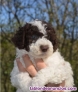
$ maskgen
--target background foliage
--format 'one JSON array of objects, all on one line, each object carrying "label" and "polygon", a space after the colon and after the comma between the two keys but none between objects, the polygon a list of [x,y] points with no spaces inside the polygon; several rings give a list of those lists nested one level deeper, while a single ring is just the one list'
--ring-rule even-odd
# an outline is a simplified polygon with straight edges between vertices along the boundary
[{"label": "background foliage", "polygon": [[[12,43],[11,40],[11,38],[18,28],[19,27],[25,24],[25,23],[35,19],[44,20],[48,22],[52,23],[52,24],[56,30],[57,35],[59,40],[59,48],[61,52],[62,56],[64,56],[65,60],[69,61],[71,63],[73,71],[74,71],[74,76],[75,86],[78,87],[78,0],[1,0],[0,5],[0,31],[1,37],[0,35],[1,45],[1,80],[1,92],[15,92],[15,88],[13,87],[12,86],[10,82],[10,73],[13,67],[13,61],[15,57],[15,48]],[[78,92],[77,90],[76,92]]]}]

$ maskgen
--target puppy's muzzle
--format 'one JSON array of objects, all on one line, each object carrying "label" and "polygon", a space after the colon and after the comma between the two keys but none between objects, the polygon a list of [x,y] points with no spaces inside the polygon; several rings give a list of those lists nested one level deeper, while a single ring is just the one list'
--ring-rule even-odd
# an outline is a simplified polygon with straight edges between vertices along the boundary
[{"label": "puppy's muzzle", "polygon": [[49,46],[47,45],[41,45],[40,48],[42,52],[46,52],[49,48]]}]

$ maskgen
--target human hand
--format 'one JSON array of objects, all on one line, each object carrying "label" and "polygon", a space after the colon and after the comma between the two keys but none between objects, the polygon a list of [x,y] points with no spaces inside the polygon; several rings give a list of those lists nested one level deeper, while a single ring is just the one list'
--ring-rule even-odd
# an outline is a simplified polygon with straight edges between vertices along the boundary
[{"label": "human hand", "polygon": [[[18,58],[16,59],[18,68],[20,72],[28,72],[33,78],[37,73],[37,72],[33,64],[32,63],[32,62],[29,57],[28,55],[24,55],[23,58],[24,62],[26,67],[24,67],[20,61],[20,58]],[[46,65],[42,59],[35,59],[36,66],[38,70],[39,70],[46,67]],[[48,87],[56,87],[63,86],[61,87],[65,86],[65,82],[60,83],[62,84],[55,84],[49,83],[45,86]],[[64,92],[62,91],[45,91],[48,92]]]},{"label": "human hand", "polygon": [[41,59],[35,59],[35,62],[37,71],[38,71],[46,67],[47,67],[43,60]]},{"label": "human hand", "polygon": [[18,68],[20,72],[26,72],[26,68],[24,67],[20,61],[20,58],[18,58],[16,59]]},{"label": "human hand", "polygon": [[20,58],[18,58],[16,59],[18,68],[20,72],[27,72],[31,75],[30,76],[34,77],[37,73],[37,72],[33,64],[32,63],[32,62],[29,57],[29,56],[25,54],[25,55],[22,56],[23,59],[25,64],[25,68],[20,61]]},{"label": "human hand", "polygon": [[[28,72],[33,77],[37,74],[37,71],[41,70],[42,69],[46,67],[46,65],[42,59],[35,59],[36,69],[35,68],[31,60],[30,60],[29,56],[26,54],[22,56],[23,59],[25,64],[25,68],[20,61],[20,58],[17,58],[16,61],[17,61],[17,65],[20,72]],[[37,69],[37,70],[36,70]]]}]

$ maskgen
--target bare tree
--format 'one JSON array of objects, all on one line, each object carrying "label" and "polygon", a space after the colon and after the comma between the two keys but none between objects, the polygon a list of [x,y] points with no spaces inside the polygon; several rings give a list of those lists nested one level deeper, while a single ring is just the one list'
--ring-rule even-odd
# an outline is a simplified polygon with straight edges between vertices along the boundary
[{"label": "bare tree", "polygon": [[[1,0],[0,5],[1,10],[0,11],[0,30],[1,35],[2,47],[2,73],[2,90],[3,88],[5,89],[1,91],[4,92],[13,92],[15,89],[11,87],[11,86],[9,78],[9,74],[12,67],[10,60],[11,61],[13,61],[15,55],[15,51],[10,39],[12,39],[11,38],[18,28],[19,27],[25,24],[25,23],[35,19],[44,20],[48,22],[52,23],[53,27],[57,30],[56,31],[60,44],[59,45],[60,51],[61,51],[63,56],[64,56],[66,60],[70,60],[69,61],[72,65],[74,73],[75,83],[76,87],[78,84],[78,77],[77,79],[78,73],[78,67],[76,70],[76,68],[78,65],[78,55],[77,57],[78,49],[78,15],[78,1],[76,0]],[[9,62],[9,65],[8,63]],[[10,68],[7,68],[8,67]]]}]

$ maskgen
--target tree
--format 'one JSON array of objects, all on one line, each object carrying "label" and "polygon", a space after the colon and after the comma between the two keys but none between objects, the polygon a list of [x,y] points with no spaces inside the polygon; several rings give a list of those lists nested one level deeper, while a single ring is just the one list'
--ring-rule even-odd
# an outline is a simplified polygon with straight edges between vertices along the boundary
[{"label": "tree", "polygon": [[74,73],[75,85],[77,88],[78,84],[78,67],[77,69],[78,63],[78,55],[77,57],[78,49],[78,15],[78,1],[76,0],[22,0],[2,0],[0,5],[1,11],[0,10],[1,16],[0,24],[1,42],[2,49],[1,58],[2,60],[1,65],[2,69],[1,73],[2,77],[2,92],[14,92],[15,89],[11,86],[10,81],[10,77],[9,75],[13,66],[13,62],[11,62],[15,57],[15,48],[12,43],[11,40],[11,38],[18,28],[19,27],[25,24],[25,23],[35,19],[44,20],[48,22],[52,23],[53,27],[57,30],[56,31],[59,41],[59,47],[62,54],[65,58],[67,60],[71,63]]}]

